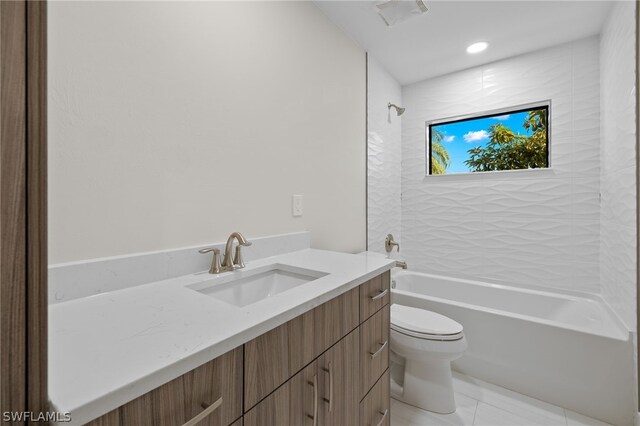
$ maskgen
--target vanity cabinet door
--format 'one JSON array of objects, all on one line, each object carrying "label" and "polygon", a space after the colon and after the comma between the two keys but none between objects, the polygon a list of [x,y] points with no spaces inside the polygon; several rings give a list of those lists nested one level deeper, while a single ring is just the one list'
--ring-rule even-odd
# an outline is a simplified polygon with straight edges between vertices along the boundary
[{"label": "vanity cabinet door", "polygon": [[318,399],[319,385],[317,377],[317,363],[313,362],[256,405],[244,415],[244,426],[314,426],[313,417],[318,415]]},{"label": "vanity cabinet door", "polygon": [[170,426],[181,425],[185,423],[184,396],[183,378],[180,377],[124,405],[120,409],[120,418],[122,426]]},{"label": "vanity cabinet door", "polygon": [[389,365],[389,344],[390,322],[390,305],[385,306],[361,325],[360,330],[360,398],[364,397],[372,386],[377,382],[380,377],[387,369]]},{"label": "vanity cabinet door", "polygon": [[245,344],[244,395],[244,406],[247,411],[330,347],[357,327],[359,323],[359,289],[355,288],[323,304],[256,338]]},{"label": "vanity cabinet door", "polygon": [[390,382],[388,369],[366,396],[360,404],[360,421],[363,426],[390,426]]},{"label": "vanity cabinet door", "polygon": [[205,408],[215,403],[222,397],[220,406],[200,421],[198,426],[227,426],[242,416],[242,381],[243,359],[243,348],[239,347],[191,371],[183,376],[185,399],[185,413],[186,419],[191,419],[203,412]]},{"label": "vanity cabinet door", "polygon": [[360,286],[360,322],[363,322],[370,317],[384,306],[390,302],[390,272],[388,271],[371,279]]},{"label": "vanity cabinet door", "polygon": [[287,381],[267,397],[243,415],[244,426],[286,426],[290,425],[290,392],[291,382]]},{"label": "vanity cabinet door", "polygon": [[314,351],[316,356],[322,353],[349,333],[359,325],[359,289],[357,287],[329,301],[314,309]]},{"label": "vanity cabinet door", "polygon": [[359,331],[357,328],[319,357],[318,362],[320,408],[319,425],[334,426],[352,426],[358,424],[359,412],[359,350]]},{"label": "vanity cabinet door", "polygon": [[313,347],[313,311],[310,311],[256,338],[245,344],[244,397],[244,406],[247,411],[315,358]]},{"label": "vanity cabinet door", "polygon": [[319,375],[317,362],[313,362],[306,367],[291,379],[290,392],[290,404],[289,408],[290,412],[289,424],[292,426],[313,426],[318,424],[317,419],[319,415],[320,405]]}]

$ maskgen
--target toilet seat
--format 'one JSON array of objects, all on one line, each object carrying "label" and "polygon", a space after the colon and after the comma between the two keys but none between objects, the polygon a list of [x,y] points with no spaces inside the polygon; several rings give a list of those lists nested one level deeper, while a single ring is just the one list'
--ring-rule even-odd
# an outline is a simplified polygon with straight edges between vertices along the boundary
[{"label": "toilet seat", "polygon": [[396,304],[391,305],[391,329],[408,336],[420,339],[440,341],[450,341],[459,340],[464,337],[463,330],[463,326],[457,322],[443,315],[422,309]]}]

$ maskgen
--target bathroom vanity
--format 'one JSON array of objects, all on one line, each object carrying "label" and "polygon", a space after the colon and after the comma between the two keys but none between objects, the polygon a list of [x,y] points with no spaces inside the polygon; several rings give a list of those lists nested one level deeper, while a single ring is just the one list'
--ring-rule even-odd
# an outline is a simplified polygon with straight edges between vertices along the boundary
[{"label": "bathroom vanity", "polygon": [[[197,352],[171,363],[163,370],[153,369],[152,373],[136,372],[140,380],[121,383],[119,391],[110,395],[103,390],[97,393],[101,402],[87,396],[85,405],[71,411],[72,421],[94,425],[259,425],[389,425],[389,368],[390,272],[393,262],[370,254],[356,255],[310,250],[278,256],[277,264],[303,268],[326,272],[323,276],[281,295],[279,303],[270,300],[236,308],[237,318],[228,318],[232,311],[218,312],[219,323],[211,317],[210,328],[220,327],[217,338],[204,353],[214,353],[225,347],[232,348],[204,362]],[[164,286],[184,291],[189,298],[202,291],[203,283],[184,284],[189,280],[183,277],[137,290],[162,294]],[[181,370],[188,370],[142,393],[144,387],[161,381],[167,371],[174,375]],[[274,259],[265,259],[246,269],[259,271],[274,263]],[[88,304],[101,296],[95,296],[76,302]],[[222,323],[236,326],[236,330],[222,330]],[[65,406],[57,402],[53,393],[53,403],[64,411]],[[212,299],[200,293],[199,298],[208,303]],[[111,293],[111,304],[120,292]],[[213,307],[224,307],[214,299]],[[170,333],[181,330],[172,326]],[[132,389],[139,394],[132,398]]]}]

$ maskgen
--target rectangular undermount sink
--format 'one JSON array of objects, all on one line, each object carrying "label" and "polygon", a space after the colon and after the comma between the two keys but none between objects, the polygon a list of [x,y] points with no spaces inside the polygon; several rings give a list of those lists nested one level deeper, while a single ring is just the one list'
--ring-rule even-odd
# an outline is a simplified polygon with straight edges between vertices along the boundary
[{"label": "rectangular undermount sink", "polygon": [[274,264],[250,270],[242,270],[220,276],[214,279],[188,286],[189,288],[202,294],[238,307],[243,307],[266,299],[273,296],[292,289],[327,275],[327,273],[280,264]]}]

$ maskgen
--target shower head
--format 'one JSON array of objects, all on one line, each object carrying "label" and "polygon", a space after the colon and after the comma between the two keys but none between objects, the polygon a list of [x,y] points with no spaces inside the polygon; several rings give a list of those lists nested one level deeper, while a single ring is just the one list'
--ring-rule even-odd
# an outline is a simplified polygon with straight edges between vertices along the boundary
[{"label": "shower head", "polygon": [[391,109],[392,107],[396,109],[397,116],[400,116],[405,112],[406,108],[403,108],[391,103],[388,103],[388,108]]}]

